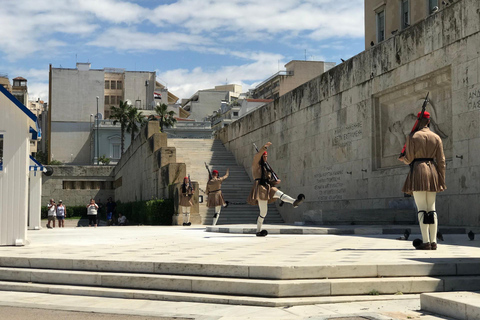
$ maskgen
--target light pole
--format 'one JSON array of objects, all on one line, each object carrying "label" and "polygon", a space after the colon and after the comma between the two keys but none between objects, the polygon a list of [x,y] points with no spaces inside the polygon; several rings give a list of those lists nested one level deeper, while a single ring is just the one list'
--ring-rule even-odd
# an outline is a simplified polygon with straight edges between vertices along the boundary
[{"label": "light pole", "polygon": [[[90,133],[89,137],[90,145],[90,156],[93,150],[94,151],[93,149],[92,151],[92,142],[93,138],[94,138],[92,133],[93,131],[92,119],[94,116],[94,114],[90,114],[90,128],[89,126]],[[90,159],[93,161],[89,164],[93,164],[94,163],[94,159]]]},{"label": "light pole", "polygon": [[99,164],[99,132],[98,127],[99,129],[99,123],[98,118],[99,112],[98,108],[100,107],[98,106],[99,100],[99,96],[96,96],[97,105],[96,122],[96,128],[97,126],[96,135],[96,140],[97,158],[97,167]]}]

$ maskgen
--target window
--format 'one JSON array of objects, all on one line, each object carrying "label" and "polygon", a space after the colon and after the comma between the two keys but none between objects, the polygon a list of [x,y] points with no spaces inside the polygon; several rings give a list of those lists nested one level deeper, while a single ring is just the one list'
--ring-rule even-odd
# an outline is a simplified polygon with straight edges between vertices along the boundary
[{"label": "window", "polygon": [[110,103],[112,104],[116,104],[116,96],[110,96],[110,101],[111,99]]},{"label": "window", "polygon": [[117,96],[117,102],[119,105],[121,100],[122,102],[122,97],[121,96]]},{"label": "window", "polygon": [[4,142],[3,144],[4,139],[4,135],[2,134],[0,134],[0,171],[3,171],[3,158]]},{"label": "window", "polygon": [[429,6],[428,10],[430,11],[427,11],[431,14],[435,7],[438,7],[438,0],[428,0],[428,6]]},{"label": "window", "polygon": [[105,99],[104,104],[107,105],[110,103],[109,100],[109,96],[105,95]]},{"label": "window", "polygon": [[113,80],[111,82],[111,89],[116,89],[116,82],[117,81]]},{"label": "window", "polygon": [[109,89],[110,87],[109,88],[110,81],[109,80],[105,80],[105,89]]},{"label": "window", "polygon": [[120,156],[121,146],[120,144],[112,144],[112,159],[120,159],[121,155]]},{"label": "window", "polygon": [[401,25],[402,29],[408,28],[407,27],[410,25],[409,20],[410,22],[409,13],[409,0],[401,0]]},{"label": "window", "polygon": [[117,89],[123,89],[123,85],[122,81],[117,81]]},{"label": "window", "polygon": [[382,10],[377,12],[376,16],[377,36],[377,42],[380,42],[385,40],[385,12],[384,7]]},{"label": "window", "polygon": [[233,112],[233,116],[238,116],[238,112]]}]

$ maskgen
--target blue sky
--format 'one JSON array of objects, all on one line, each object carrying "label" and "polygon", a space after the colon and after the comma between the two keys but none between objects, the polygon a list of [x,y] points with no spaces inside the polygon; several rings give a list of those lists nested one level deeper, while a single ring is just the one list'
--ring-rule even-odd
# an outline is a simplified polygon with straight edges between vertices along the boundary
[{"label": "blue sky", "polygon": [[319,60],[340,63],[341,58],[346,60],[364,50],[364,0],[189,0],[167,1],[147,0],[2,0],[0,14],[2,33],[0,37],[0,73],[7,73],[10,79],[21,76],[28,80],[30,100],[39,98],[48,102],[48,69],[50,63],[54,67],[75,68],[76,62],[90,62],[94,70],[110,67],[157,72],[157,80],[166,85],[171,92],[181,98],[189,98],[195,91],[229,83],[241,84],[244,92],[280,70],[284,70],[284,65],[291,60]]}]

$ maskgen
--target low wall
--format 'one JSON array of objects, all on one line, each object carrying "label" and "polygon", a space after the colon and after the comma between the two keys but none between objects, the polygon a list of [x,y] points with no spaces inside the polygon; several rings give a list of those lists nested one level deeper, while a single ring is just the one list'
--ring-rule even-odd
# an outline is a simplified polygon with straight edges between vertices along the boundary
[{"label": "low wall", "polygon": [[480,191],[480,139],[480,74],[479,70],[480,54],[480,3],[476,0],[461,0],[401,32],[395,36],[359,54],[261,108],[236,121],[216,134],[250,174],[254,151],[252,142],[260,146],[270,140],[273,144],[269,151],[269,162],[280,177],[282,190],[293,196],[304,192],[307,202],[296,210],[286,205],[278,208],[286,222],[303,221],[303,212],[309,214],[371,209],[398,210],[409,208],[414,211],[412,198],[405,198],[401,190],[409,168],[401,163],[397,159],[425,96],[429,91],[431,102],[427,108],[433,119],[431,129],[442,137],[447,161],[447,190],[437,196],[437,209],[441,224],[480,226],[480,203],[476,200]]},{"label": "low wall", "polygon": [[56,166],[52,165],[53,173],[50,177],[43,175],[42,180],[42,206],[49,204],[49,199],[53,198],[58,204],[58,200],[62,200],[67,207],[73,205],[87,205],[92,197],[99,203],[106,203],[109,197],[114,197],[113,180],[113,166],[70,166],[66,165]]}]

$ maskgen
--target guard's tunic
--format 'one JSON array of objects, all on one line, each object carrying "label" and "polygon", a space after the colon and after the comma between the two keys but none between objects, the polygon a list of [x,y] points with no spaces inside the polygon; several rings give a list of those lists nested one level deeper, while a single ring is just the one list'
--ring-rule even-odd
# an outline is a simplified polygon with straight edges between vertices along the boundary
[{"label": "guard's tunic", "polygon": [[[252,175],[255,180],[247,200],[247,204],[248,203],[252,205],[257,205],[259,200],[267,200],[269,204],[277,201],[273,197],[278,190],[275,186],[275,182],[270,172],[262,168],[260,161],[262,157],[264,152],[267,151],[267,147],[264,145],[254,156],[252,164]],[[262,175],[262,170],[264,170],[265,181],[261,181]]]},{"label": "guard's tunic", "polygon": [[187,193],[183,193],[183,187],[180,187],[179,192],[179,206],[190,207],[194,204],[192,203],[193,193],[193,188],[187,185],[186,188]]},{"label": "guard's tunic", "polygon": [[446,167],[442,141],[440,137],[426,126],[407,137],[404,161],[406,164],[410,164],[411,168],[402,189],[404,193],[410,194],[414,191],[440,192],[446,190],[445,177]]},{"label": "guard's tunic", "polygon": [[218,177],[210,179],[207,184],[206,188],[206,192],[208,196],[208,198],[206,206],[208,207],[223,206],[225,202],[221,191],[221,185],[224,180],[228,177],[228,170],[226,174],[222,177]]}]

